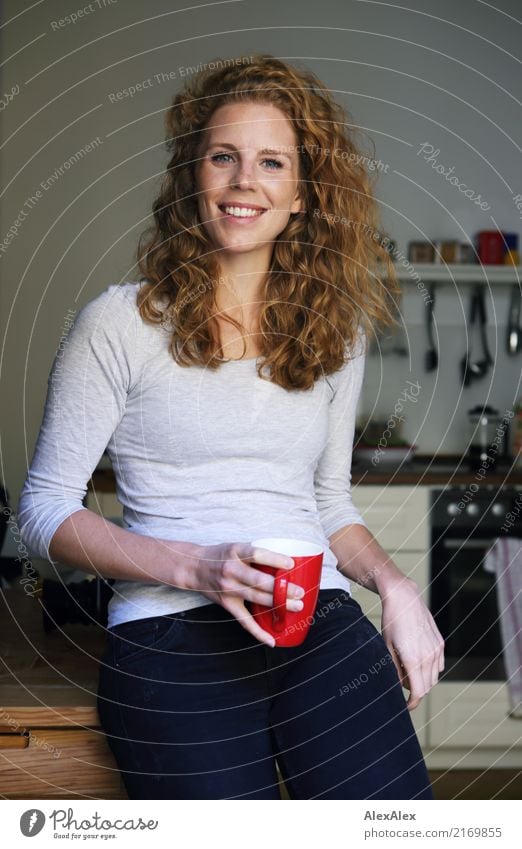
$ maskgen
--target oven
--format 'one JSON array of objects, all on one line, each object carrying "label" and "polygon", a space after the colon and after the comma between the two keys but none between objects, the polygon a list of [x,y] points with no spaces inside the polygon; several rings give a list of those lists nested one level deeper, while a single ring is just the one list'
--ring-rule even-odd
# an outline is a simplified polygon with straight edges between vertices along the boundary
[{"label": "oven", "polygon": [[497,537],[507,535],[522,538],[522,515],[517,515],[513,524],[507,531],[502,529],[507,513],[512,512],[519,492],[513,487],[478,486],[475,492],[465,485],[431,490],[431,553],[429,606],[438,628],[445,641],[445,669],[440,676],[440,680],[476,681],[481,680],[507,680],[503,658],[495,575],[485,570],[483,565],[487,550]]}]

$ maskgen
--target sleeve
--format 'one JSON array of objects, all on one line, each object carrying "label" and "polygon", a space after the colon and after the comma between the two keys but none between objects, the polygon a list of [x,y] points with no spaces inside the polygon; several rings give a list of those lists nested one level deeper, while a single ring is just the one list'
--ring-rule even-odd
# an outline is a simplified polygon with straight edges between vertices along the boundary
[{"label": "sleeve", "polygon": [[32,459],[19,501],[17,515],[21,534],[30,552],[50,560],[49,545],[56,530],[69,515],[82,509],[88,482],[125,410],[127,394],[133,381],[132,362],[136,344],[137,320],[136,312],[123,286],[113,285],[80,309],[67,335],[62,336],[50,373],[43,417]]},{"label": "sleeve", "polygon": [[326,536],[331,537],[338,529],[351,524],[361,524],[368,528],[366,523],[352,502],[351,489],[351,468],[357,406],[360,396],[364,372],[366,355],[366,338],[360,326],[353,357],[345,363],[335,376],[337,380],[333,396],[330,402],[328,432],[326,444],[315,469],[314,482],[315,495],[321,522]]}]

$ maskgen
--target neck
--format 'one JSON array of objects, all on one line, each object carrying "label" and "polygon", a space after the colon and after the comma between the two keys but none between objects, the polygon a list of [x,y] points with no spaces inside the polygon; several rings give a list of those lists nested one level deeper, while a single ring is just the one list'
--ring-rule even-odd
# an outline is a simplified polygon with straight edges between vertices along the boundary
[{"label": "neck", "polygon": [[234,317],[240,313],[245,320],[256,315],[259,309],[259,304],[268,272],[270,257],[260,257],[256,251],[256,255],[226,255],[219,258],[220,274],[216,289],[216,302],[219,310],[223,310]]}]

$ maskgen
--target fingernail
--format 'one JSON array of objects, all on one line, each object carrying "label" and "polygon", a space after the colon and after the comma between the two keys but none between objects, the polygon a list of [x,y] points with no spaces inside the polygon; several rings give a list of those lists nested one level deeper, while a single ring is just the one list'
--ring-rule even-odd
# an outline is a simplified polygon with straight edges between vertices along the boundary
[{"label": "fingernail", "polygon": [[303,588],[297,588],[294,593],[295,598],[300,599],[302,599],[305,594],[305,592]]},{"label": "fingernail", "polygon": [[299,611],[303,609],[304,605],[303,601],[296,599],[294,599],[289,601],[289,606],[291,610],[295,611]]}]

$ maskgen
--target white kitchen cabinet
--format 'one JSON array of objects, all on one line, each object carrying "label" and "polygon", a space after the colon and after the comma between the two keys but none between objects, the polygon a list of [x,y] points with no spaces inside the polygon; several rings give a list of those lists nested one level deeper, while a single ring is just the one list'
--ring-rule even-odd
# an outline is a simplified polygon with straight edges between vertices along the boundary
[{"label": "white kitchen cabinet", "polygon": [[[359,486],[354,488],[352,495],[353,502],[381,546],[401,570],[417,582],[425,602],[428,603],[430,534],[429,529],[429,488],[420,486]],[[379,596],[371,591],[352,582],[352,592],[367,616],[380,628],[381,605]]]},{"label": "white kitchen cabinet", "polygon": [[379,542],[385,550],[396,549],[415,551],[425,551],[429,546],[429,488],[424,486],[384,485],[359,486],[353,488],[352,495],[353,503],[360,512]]},{"label": "white kitchen cabinet", "polygon": [[430,714],[429,747],[460,748],[464,746],[475,747],[522,747],[522,719],[517,719],[509,716],[510,707],[507,686],[504,682],[496,681],[458,682],[441,682],[430,693]]}]

